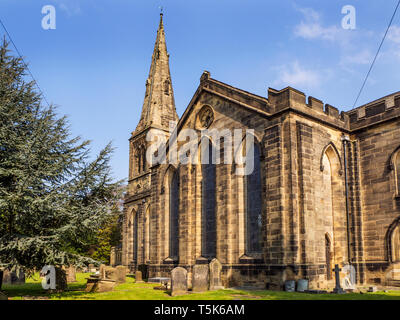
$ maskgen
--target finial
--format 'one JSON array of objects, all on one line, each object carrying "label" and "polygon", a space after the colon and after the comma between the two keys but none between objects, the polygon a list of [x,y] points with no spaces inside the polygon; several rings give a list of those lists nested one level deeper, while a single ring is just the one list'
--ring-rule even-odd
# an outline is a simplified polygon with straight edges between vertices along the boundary
[{"label": "finial", "polygon": [[158,7],[160,8],[160,24],[159,28],[162,29],[163,27],[163,8],[162,6]]}]

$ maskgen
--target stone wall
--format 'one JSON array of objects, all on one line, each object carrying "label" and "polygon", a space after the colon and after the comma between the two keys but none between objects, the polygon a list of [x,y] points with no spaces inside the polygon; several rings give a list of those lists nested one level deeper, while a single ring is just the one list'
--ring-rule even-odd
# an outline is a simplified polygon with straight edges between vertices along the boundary
[{"label": "stone wall", "polygon": [[[245,192],[244,177],[235,174],[236,165],[216,164],[216,216],[217,240],[216,257],[222,264],[222,281],[224,286],[249,285],[282,289],[285,279],[310,279],[310,288],[322,289],[334,287],[334,277],[331,270],[335,264],[344,265],[350,261],[357,269],[357,283],[382,283],[391,263],[389,253],[390,247],[388,234],[400,213],[395,181],[395,171],[389,160],[400,145],[400,107],[398,98],[393,99],[395,105],[389,108],[380,106],[380,102],[364,107],[365,115],[358,109],[345,113],[312,97],[307,100],[304,94],[290,87],[280,91],[270,89],[268,99],[251,94],[216,81],[206,74],[178,125],[180,130],[190,128],[199,131],[197,114],[205,105],[210,106],[215,114],[210,129],[252,129],[262,152],[261,166],[263,199],[262,220],[262,254],[250,254],[246,251]],[[188,270],[189,288],[193,265],[202,263],[201,250],[202,174],[200,164],[180,165],[179,234],[179,257],[171,257],[169,251],[169,185],[173,172],[178,169],[174,165],[161,164],[148,169],[149,188],[142,190],[130,188],[125,203],[123,263],[134,270],[146,264],[149,277],[167,276],[174,267],[180,266]],[[344,160],[345,152],[342,140],[343,134],[351,138],[346,148],[347,168]],[[348,177],[348,200],[349,220],[347,219],[345,173]],[[138,227],[137,238],[133,237],[134,220]],[[131,183],[138,183],[136,177]]]}]

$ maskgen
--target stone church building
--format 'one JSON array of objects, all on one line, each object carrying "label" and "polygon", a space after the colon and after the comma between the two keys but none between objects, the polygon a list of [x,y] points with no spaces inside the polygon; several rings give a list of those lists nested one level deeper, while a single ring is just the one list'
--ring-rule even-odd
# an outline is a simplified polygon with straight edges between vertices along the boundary
[{"label": "stone church building", "polygon": [[[333,266],[351,265],[356,269],[356,284],[400,285],[400,91],[347,112],[341,112],[336,108],[290,87],[280,90],[268,89],[267,98],[250,93],[213,79],[208,71],[202,74],[199,86],[183,115],[179,118],[176,111],[162,16],[161,16],[140,120],[130,139],[129,182],[124,204],[122,264],[133,270],[142,270],[145,277],[168,276],[176,265],[187,269],[190,286],[192,268],[196,264],[204,264],[216,257],[222,264],[222,279],[224,286],[251,285],[280,290],[285,280],[308,279],[311,289],[333,288],[334,284]],[[149,133],[171,135],[170,121],[176,121],[175,132],[179,133],[191,128],[200,134],[205,129],[233,130],[238,129],[254,129],[254,171],[248,175],[235,175],[236,164],[217,163],[176,165],[166,163],[150,164],[145,158],[150,143],[145,139]],[[212,154],[214,145],[222,142],[207,136]]]}]

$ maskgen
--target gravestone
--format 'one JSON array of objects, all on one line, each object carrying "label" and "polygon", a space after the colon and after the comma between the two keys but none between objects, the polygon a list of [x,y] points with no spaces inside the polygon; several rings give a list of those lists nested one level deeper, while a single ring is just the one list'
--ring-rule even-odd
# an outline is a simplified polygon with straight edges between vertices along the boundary
[{"label": "gravestone", "polygon": [[5,285],[10,285],[11,283],[11,272],[9,270],[5,269],[3,272],[2,283]]},{"label": "gravestone", "polygon": [[345,265],[342,269],[342,274],[343,272],[345,276],[344,277],[342,280],[342,285],[343,289],[348,290],[355,290],[356,288],[356,271],[354,267],[354,266],[347,264],[349,265]]},{"label": "gravestone", "polygon": [[192,287],[192,291],[195,292],[200,292],[207,291],[209,288],[209,266],[206,264],[197,264],[193,266]]},{"label": "gravestone", "polygon": [[1,292],[0,293],[0,300],[8,300],[8,297],[4,294]]},{"label": "gravestone", "polygon": [[143,281],[142,276],[142,272],[140,271],[136,271],[135,276],[135,282],[138,283],[142,283]]},{"label": "gravestone", "polygon": [[345,293],[342,287],[341,288],[340,279],[340,274],[341,268],[340,270],[338,263],[337,265],[336,263],[335,268],[333,271],[335,272],[335,278],[336,286],[333,291],[333,293],[340,294],[341,294]]},{"label": "gravestone", "polygon": [[308,290],[309,285],[309,281],[306,279],[299,279],[297,282],[297,291],[300,292],[304,292]]},{"label": "gravestone", "polygon": [[101,279],[105,279],[106,277],[106,275],[105,271],[106,265],[102,264],[101,264],[99,268],[99,275]]},{"label": "gravestone", "polygon": [[284,284],[285,291],[288,292],[295,292],[295,287],[296,281],[294,280],[286,280]]},{"label": "gravestone", "polygon": [[95,264],[89,264],[89,272],[92,273],[96,272],[97,271],[94,265]]},{"label": "gravestone", "polygon": [[21,270],[18,271],[12,274],[12,283],[15,284],[25,284],[25,273]]},{"label": "gravestone", "polygon": [[210,279],[209,289],[212,290],[216,290],[225,289],[222,285],[221,278],[222,264],[220,263],[218,259],[214,258],[210,263],[209,265]]},{"label": "gravestone", "polygon": [[66,270],[67,283],[71,283],[76,282],[76,267],[74,266],[69,266]]},{"label": "gravestone", "polygon": [[88,278],[85,290],[85,292],[105,292],[112,291],[116,284],[116,281],[109,279],[102,279],[101,280],[100,275],[92,275]]},{"label": "gravestone", "polygon": [[56,291],[65,291],[67,288],[67,280],[66,271],[59,267],[55,267],[56,279]]},{"label": "gravestone", "polygon": [[112,280],[117,281],[117,276],[116,269],[110,266],[105,266],[104,269],[104,277],[101,278],[105,279],[109,279]]},{"label": "gravestone", "polygon": [[126,281],[127,268],[124,266],[118,266],[114,269],[116,269],[116,279],[117,283],[125,283]]},{"label": "gravestone", "polygon": [[6,269],[6,270],[3,271],[3,284],[10,285],[26,284],[25,283],[25,275],[23,271],[21,270],[14,272],[15,271],[12,272]]},{"label": "gravestone", "polygon": [[110,265],[114,267],[115,265],[116,267],[116,247],[111,247],[110,256]]},{"label": "gravestone", "polygon": [[187,293],[187,270],[181,267],[176,267],[178,268],[174,268],[171,272],[171,296],[175,296]]},{"label": "gravestone", "polygon": [[114,288],[116,284],[116,282],[115,280],[107,279],[103,279],[99,281],[98,282],[94,289],[94,292],[100,292],[98,293],[112,291]]},{"label": "gravestone", "polygon": [[371,286],[370,288],[369,286],[368,292],[370,292],[374,293],[378,291],[378,288],[375,286]]},{"label": "gravestone", "polygon": [[142,275],[142,279],[146,279],[147,281],[148,277],[148,265],[146,264],[142,264],[138,266],[138,271],[141,271]]},{"label": "gravestone", "polygon": [[115,268],[110,266],[102,266],[101,269],[100,277],[103,279],[113,280],[117,282],[118,283],[124,283],[126,282],[126,278],[127,268],[124,266],[119,266]]}]

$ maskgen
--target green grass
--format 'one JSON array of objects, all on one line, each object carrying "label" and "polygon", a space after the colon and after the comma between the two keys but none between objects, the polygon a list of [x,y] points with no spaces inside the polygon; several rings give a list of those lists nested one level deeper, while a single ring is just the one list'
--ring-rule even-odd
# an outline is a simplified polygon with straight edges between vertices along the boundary
[{"label": "green grass", "polygon": [[27,279],[26,284],[20,285],[3,285],[2,291],[9,297],[16,300],[22,299],[83,300],[400,300],[400,291],[396,291],[369,293],[361,294],[357,293],[341,295],[327,294],[315,294],[293,293],[262,290],[258,291],[250,291],[229,289],[199,293],[191,293],[176,297],[171,297],[166,291],[153,289],[159,284],[141,283],[135,283],[133,276],[128,276],[126,283],[116,286],[113,292],[99,293],[88,293],[84,292],[86,281],[90,274],[86,273],[77,273],[77,282],[68,285],[68,291],[61,293],[56,293],[50,294],[41,288],[41,280],[37,274],[33,278]]}]

